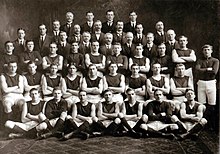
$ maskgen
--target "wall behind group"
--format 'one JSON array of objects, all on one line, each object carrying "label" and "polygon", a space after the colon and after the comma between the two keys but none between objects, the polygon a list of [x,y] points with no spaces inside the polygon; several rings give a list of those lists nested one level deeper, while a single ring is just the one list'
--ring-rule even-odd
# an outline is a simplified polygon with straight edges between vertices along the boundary
[{"label": "wall behind group", "polygon": [[51,31],[52,21],[55,19],[61,20],[62,25],[65,21],[65,14],[68,10],[74,12],[75,18],[75,23],[82,24],[85,20],[85,14],[88,10],[94,12],[95,19],[105,20],[105,13],[108,9],[112,9],[115,13],[115,18],[116,20],[120,19],[127,23],[128,20],[129,12],[133,10],[137,12],[139,22],[143,23],[146,32],[155,32],[155,23],[160,20],[164,22],[165,26],[165,30],[174,29],[177,35],[185,35],[189,38],[189,42],[188,46],[196,51],[198,56],[201,51],[201,46],[207,43],[214,45],[215,55],[218,56],[219,50],[219,30],[218,23],[220,14],[218,15],[219,2],[214,0],[122,0],[124,1],[118,0],[0,0],[0,49],[2,53],[4,50],[4,42],[8,40],[16,40],[16,32],[19,27],[26,29],[26,39],[32,39],[38,35],[38,26],[40,23],[44,23],[48,26],[48,31]]}]

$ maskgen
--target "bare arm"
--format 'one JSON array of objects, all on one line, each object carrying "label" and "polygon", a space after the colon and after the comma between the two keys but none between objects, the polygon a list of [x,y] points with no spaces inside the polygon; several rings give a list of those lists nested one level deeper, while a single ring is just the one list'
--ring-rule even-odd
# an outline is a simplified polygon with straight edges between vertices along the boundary
[{"label": "bare arm", "polygon": [[173,49],[172,54],[172,61],[176,63],[185,63],[186,61],[180,57],[179,56],[176,51],[177,50]]}]

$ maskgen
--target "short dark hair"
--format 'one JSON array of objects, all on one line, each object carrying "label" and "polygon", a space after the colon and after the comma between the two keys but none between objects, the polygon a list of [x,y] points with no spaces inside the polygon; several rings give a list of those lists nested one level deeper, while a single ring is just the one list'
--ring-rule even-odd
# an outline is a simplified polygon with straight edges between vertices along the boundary
[{"label": "short dark hair", "polygon": [[18,34],[19,30],[24,30],[22,31],[26,32],[24,28],[18,28],[17,31]]},{"label": "short dark hair", "polygon": [[30,90],[30,94],[32,91],[37,91],[39,94],[39,90],[37,88],[33,88]]},{"label": "short dark hair", "polygon": [[14,43],[11,41],[6,41],[4,44],[5,47],[8,43],[12,43],[14,47]]},{"label": "short dark hair", "polygon": [[54,91],[58,90],[62,91],[62,89],[58,86],[56,87],[54,87],[53,92],[54,94]]},{"label": "short dark hair", "polygon": [[206,44],[202,46],[202,50],[205,48],[210,48],[212,51],[213,48],[214,47],[208,44]]}]

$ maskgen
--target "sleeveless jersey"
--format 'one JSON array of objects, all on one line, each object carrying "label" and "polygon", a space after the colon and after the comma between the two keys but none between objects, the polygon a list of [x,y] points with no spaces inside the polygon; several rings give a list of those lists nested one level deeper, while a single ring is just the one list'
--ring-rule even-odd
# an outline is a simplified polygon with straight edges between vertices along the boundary
[{"label": "sleeveless jersey", "polygon": [[183,87],[181,88],[188,87],[188,85],[189,77],[187,76],[183,76],[185,77],[173,77],[174,82],[177,88],[181,87],[179,88]]},{"label": "sleeveless jersey", "polygon": [[118,73],[116,76],[107,75],[105,76],[106,78],[107,83],[109,87],[120,87],[121,78],[121,74]]},{"label": "sleeveless jersey", "polygon": [[26,78],[28,83],[30,86],[39,85],[41,84],[41,73],[37,72],[33,75],[31,74],[29,74],[29,73],[25,75]]},{"label": "sleeveless jersey", "polygon": [[125,103],[126,113],[127,115],[131,115],[139,113],[138,112],[138,107],[140,102],[137,101],[133,106],[130,106],[128,101],[123,102]]},{"label": "sleeveless jersey", "polygon": [[87,85],[88,88],[94,87],[98,87],[99,83],[101,79],[102,78],[98,77],[94,80],[91,80],[88,76],[86,77],[85,78]]},{"label": "sleeveless jersey", "polygon": [[75,90],[79,88],[80,82],[80,77],[78,74],[74,80],[71,80],[67,77],[64,78],[64,79],[66,83],[67,89],[70,89]]},{"label": "sleeveless jersey", "polygon": [[34,105],[33,105],[31,101],[28,101],[27,104],[28,113],[30,113],[32,115],[37,115],[41,112],[42,112],[43,107],[45,102],[44,101],[40,101],[38,104]]},{"label": "sleeveless jersey", "polygon": [[50,78],[49,75],[46,75],[46,79],[47,85],[54,88],[55,87],[59,86],[60,81],[61,77],[62,76],[57,75],[57,77],[55,78]]},{"label": "sleeveless jersey", "polygon": [[14,76],[9,76],[8,74],[4,74],[6,81],[8,87],[18,86],[19,80],[19,76],[21,75],[17,74]]},{"label": "sleeveless jersey", "polygon": [[113,102],[112,104],[108,104],[105,102],[102,103],[103,112],[106,113],[114,113],[115,111],[115,104],[117,103]]},{"label": "sleeveless jersey", "polygon": [[79,101],[77,104],[76,102],[77,110],[77,114],[88,117],[88,115],[89,117],[91,113],[91,109],[92,103],[87,102],[89,103],[85,106],[83,106]]},{"label": "sleeveless jersey", "polygon": [[154,79],[155,78],[151,77],[148,79],[150,80],[152,85],[156,87],[162,88],[164,86],[165,82],[165,77],[163,76],[161,76],[161,79],[159,81]]}]

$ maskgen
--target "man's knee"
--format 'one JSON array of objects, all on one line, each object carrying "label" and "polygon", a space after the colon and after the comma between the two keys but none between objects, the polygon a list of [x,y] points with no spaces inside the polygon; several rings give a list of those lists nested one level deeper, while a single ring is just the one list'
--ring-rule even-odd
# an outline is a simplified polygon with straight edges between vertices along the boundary
[{"label": "man's knee", "polygon": [[174,124],[170,126],[171,131],[172,130],[176,130],[179,129],[178,125],[176,124]]},{"label": "man's knee", "polygon": [[176,115],[172,115],[171,120],[174,124],[175,122],[179,121],[179,119]]},{"label": "man's knee", "polygon": [[43,120],[47,119],[45,115],[41,112],[38,116],[39,121],[45,121]]},{"label": "man's knee", "polygon": [[145,113],[142,117],[142,119],[146,124],[148,121],[148,117]]},{"label": "man's knee", "polygon": [[122,121],[118,118],[117,118],[113,121],[117,124],[120,124],[121,122]]},{"label": "man's knee", "polygon": [[92,117],[92,121],[94,122],[98,122],[98,118],[96,117]]},{"label": "man's knee", "polygon": [[47,128],[47,124],[44,122],[42,123],[37,126],[36,125],[36,130],[39,131],[48,129]]},{"label": "man's knee", "polygon": [[12,129],[14,128],[15,124],[13,121],[8,120],[7,122],[6,120],[5,127]]},{"label": "man's knee", "polygon": [[120,112],[118,115],[119,118],[124,118],[124,114]]},{"label": "man's knee", "polygon": [[140,128],[144,130],[148,130],[148,128],[147,124],[142,124],[141,123]]},{"label": "man's knee", "polygon": [[64,122],[67,116],[67,112],[62,112],[60,116],[60,120],[61,118]]},{"label": "man's knee", "polygon": [[5,113],[13,112],[12,111],[12,106],[15,104],[10,100],[4,100],[3,103],[3,105]]},{"label": "man's knee", "polygon": [[199,123],[203,126],[207,124],[207,120],[204,118],[202,118]]}]

